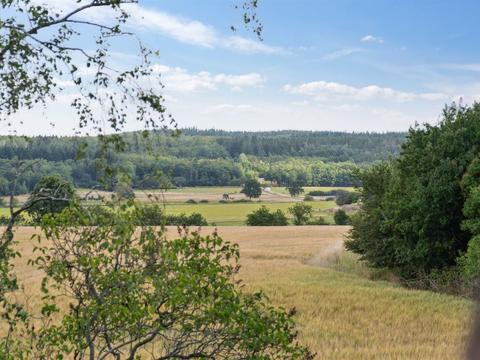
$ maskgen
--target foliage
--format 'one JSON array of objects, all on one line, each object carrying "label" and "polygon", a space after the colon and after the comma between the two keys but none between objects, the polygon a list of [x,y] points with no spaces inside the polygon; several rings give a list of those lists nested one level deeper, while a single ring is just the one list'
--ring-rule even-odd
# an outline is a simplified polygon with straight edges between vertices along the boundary
[{"label": "foliage", "polygon": [[470,107],[454,105],[444,109],[442,121],[437,126],[425,125],[410,129],[408,137],[399,157],[386,165],[377,165],[358,174],[362,184],[362,209],[358,215],[353,217],[353,229],[346,247],[362,256],[370,265],[389,268],[407,278],[411,278],[420,273],[428,274],[435,269],[439,270],[456,265],[458,256],[466,250],[471,236],[467,231],[468,225],[463,225],[465,220],[466,202],[465,189],[462,190],[462,180],[470,166],[479,155],[480,129],[480,104],[475,104]]},{"label": "foliage", "polygon": [[463,229],[469,231],[472,235],[472,239],[469,241],[467,251],[459,260],[459,264],[465,276],[469,279],[480,277],[480,158],[477,158],[472,161],[462,179],[461,184],[462,190],[465,197],[463,212],[465,219],[462,224]]},{"label": "foliage", "polygon": [[360,196],[360,193],[356,192],[352,192],[343,190],[338,190],[336,193],[336,198],[335,200],[337,205],[340,206],[355,203],[359,200]]},{"label": "foliage", "polygon": [[297,180],[290,182],[286,187],[291,197],[295,197],[300,195],[300,194],[304,192],[304,190],[301,184],[298,180]]},{"label": "foliage", "polygon": [[71,183],[57,176],[46,176],[37,183],[27,202],[27,210],[30,216],[36,221],[40,221],[43,216],[47,214],[59,213],[69,205],[76,198],[75,189]]},{"label": "foliage", "polygon": [[316,218],[313,218],[307,222],[307,225],[328,225],[328,223],[325,219],[324,217],[320,216]]},{"label": "foliage", "polygon": [[305,225],[311,220],[312,216],[313,207],[310,205],[302,203],[296,203],[296,204],[288,209],[288,210],[293,216],[293,221],[295,225]]},{"label": "foliage", "polygon": [[[43,308],[55,311],[58,291],[47,291],[51,288],[70,295],[71,307],[59,324],[47,323],[46,327],[38,330],[37,345],[31,351],[43,351],[51,357],[60,358],[74,354],[80,358],[100,358],[113,357],[129,359],[142,358],[225,358],[232,359],[251,358],[312,359],[311,353],[296,344],[294,326],[290,316],[285,311],[271,307],[262,293],[248,294],[240,291],[233,279],[237,272],[238,246],[224,241],[215,233],[204,238],[197,233],[183,233],[176,239],[168,240],[162,227],[142,226],[139,231],[135,224],[139,222],[137,208],[112,206],[113,217],[86,212],[86,208],[70,207],[59,215],[47,218],[42,227],[49,243],[42,251],[36,262],[45,273],[44,287],[46,303]],[[79,219],[83,226],[71,227],[71,218]]]},{"label": "foliage", "polygon": [[348,225],[350,222],[349,216],[347,214],[343,209],[339,209],[335,211],[334,216],[334,220],[336,225]]},{"label": "foliage", "polygon": [[254,198],[258,198],[261,196],[262,192],[261,183],[260,185],[259,181],[253,178],[251,178],[246,180],[241,191],[241,193],[245,194],[249,199]]},{"label": "foliage", "polygon": [[284,213],[280,209],[270,212],[266,206],[261,206],[260,208],[247,215],[246,224],[250,226],[283,226],[288,225],[288,220]]},{"label": "foliage", "polygon": [[131,200],[135,199],[135,193],[131,187],[127,184],[123,183],[118,183],[115,187],[114,192],[115,198],[118,200]]},{"label": "foliage", "polygon": [[306,195],[303,200],[306,201],[314,201],[314,197],[310,195]]},{"label": "foliage", "polygon": [[202,214],[195,212],[188,215],[184,214],[174,215],[166,215],[165,220],[165,225],[174,225],[183,227],[194,226],[207,226],[208,222]]},{"label": "foliage", "polygon": [[[262,151],[256,146],[251,133],[228,133],[185,130],[183,135],[173,137],[167,133],[148,133],[149,142],[144,140],[144,133],[136,132],[122,134],[123,149],[121,153],[108,151],[108,165],[112,168],[122,168],[132,180],[132,187],[138,189],[161,188],[165,180],[153,175],[162,172],[175,186],[237,186],[243,183],[248,176],[262,177],[281,185],[288,185],[292,178],[297,179],[305,186],[352,186],[352,171],[360,164],[385,158],[382,145],[386,145],[390,155],[396,154],[405,134],[351,134],[320,132],[316,133],[300,132],[289,138],[284,132],[256,134],[256,142],[270,150]],[[26,193],[32,190],[37,181],[43,176],[55,174],[73,182],[76,187],[90,188],[100,185],[105,186],[98,168],[99,157],[103,155],[102,142],[93,137],[50,137],[41,136],[33,138],[13,137],[0,137],[0,195],[9,195],[16,159],[35,164],[32,169],[21,176],[16,193]],[[230,143],[246,143],[240,147],[244,152],[230,148]],[[309,139],[310,145],[304,149],[296,148],[304,145],[299,139]],[[352,149],[344,146],[345,137],[349,138]],[[115,141],[108,136],[104,136],[102,141]],[[323,142],[331,143],[332,147],[324,147]],[[80,160],[77,155],[80,149],[83,154]],[[359,158],[367,153],[368,159]]]}]

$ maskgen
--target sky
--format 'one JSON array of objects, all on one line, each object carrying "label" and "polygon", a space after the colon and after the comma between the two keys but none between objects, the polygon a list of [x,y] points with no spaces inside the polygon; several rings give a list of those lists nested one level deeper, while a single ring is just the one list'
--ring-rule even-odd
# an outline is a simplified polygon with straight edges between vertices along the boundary
[{"label": "sky", "polygon": [[[438,123],[445,105],[454,101],[469,104],[480,97],[480,60],[478,15],[479,1],[421,0],[259,0],[258,15],[264,27],[262,42],[241,25],[242,12],[234,7],[241,0],[141,0],[131,8],[133,15],[128,25],[150,48],[159,50],[160,56],[155,59],[155,66],[162,75],[168,109],[181,127],[209,128],[253,131],[286,129],[352,131],[405,131],[416,123]],[[15,126],[19,134],[70,134],[76,120],[68,106],[68,93],[46,108],[17,114],[14,119],[24,124]],[[138,51],[130,42],[115,44],[116,62],[133,62]],[[74,0],[34,0],[58,7],[67,6]],[[89,14],[100,22],[109,20],[101,13]],[[126,127],[130,130],[138,126],[132,123]],[[233,24],[238,30],[233,32],[230,28]],[[9,130],[0,126],[0,133]]]}]

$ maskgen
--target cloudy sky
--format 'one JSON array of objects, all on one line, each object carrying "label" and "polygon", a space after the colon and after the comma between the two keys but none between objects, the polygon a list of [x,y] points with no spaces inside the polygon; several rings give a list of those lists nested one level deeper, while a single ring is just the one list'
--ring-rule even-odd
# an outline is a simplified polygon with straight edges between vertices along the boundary
[{"label": "cloudy sky", "polygon": [[[261,0],[258,12],[264,26],[263,43],[240,26],[242,13],[233,6],[241,0],[142,0],[131,8],[133,14],[130,24],[149,47],[160,50],[160,57],[155,60],[155,67],[162,74],[168,107],[181,127],[191,126],[233,130],[264,130],[287,129],[366,131],[406,131],[413,123],[437,122],[444,104],[460,100],[467,104],[480,97],[480,63],[478,14],[480,7],[479,1],[421,0]],[[25,123],[16,129],[22,133],[69,133],[74,121],[67,102],[61,99],[46,110],[18,114],[17,118]],[[131,44],[116,44],[115,51],[118,63],[134,61],[136,50]],[[74,0],[42,0],[54,6],[62,6]],[[239,31],[231,32],[230,25],[238,25]],[[96,13],[97,20],[104,21],[102,13]],[[48,126],[52,122],[56,122],[55,128]]]}]

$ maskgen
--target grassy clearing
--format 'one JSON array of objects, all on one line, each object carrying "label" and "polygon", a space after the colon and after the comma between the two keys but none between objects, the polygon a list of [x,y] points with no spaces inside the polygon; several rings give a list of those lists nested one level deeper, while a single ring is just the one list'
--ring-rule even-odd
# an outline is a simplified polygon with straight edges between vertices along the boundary
[{"label": "grassy clearing", "polygon": [[[459,298],[423,291],[408,290],[387,282],[369,280],[347,271],[345,267],[340,271],[318,265],[335,257],[342,248],[342,237],[349,227],[329,226],[291,227],[229,227],[219,228],[219,232],[225,239],[239,243],[242,255],[240,276],[244,281],[246,291],[264,290],[274,304],[288,308],[296,307],[297,312],[296,319],[299,329],[299,340],[317,352],[318,359],[461,359],[468,330],[471,303]],[[18,232],[19,248],[24,256],[16,261],[16,269],[32,298],[30,305],[35,306],[39,298],[35,293],[39,287],[42,274],[26,265],[27,259],[32,256],[33,245],[30,238],[34,230],[30,228],[20,228]],[[214,230],[210,227],[201,230],[204,235]],[[170,227],[169,231],[174,237],[175,229]]]},{"label": "grassy clearing", "polygon": [[[316,186],[305,186],[307,187],[303,187],[304,191],[303,195],[304,195],[311,191],[325,191],[338,190],[353,191],[356,189],[353,187],[336,187]],[[283,187],[273,187],[272,186],[271,191],[275,193],[284,194],[288,195],[289,194],[287,188]]]},{"label": "grassy clearing", "polygon": [[[209,223],[214,223],[220,226],[243,225],[245,222],[247,214],[255,210],[264,205],[271,210],[282,209],[289,217],[288,208],[295,204],[292,202],[274,202],[270,203],[260,202],[253,202],[251,203],[205,203],[197,204],[175,203],[166,203],[165,208],[167,213],[172,214],[199,212],[206,218]],[[325,210],[336,206],[333,201],[308,202],[314,209],[314,217],[323,216],[327,221],[332,222],[332,213]]]}]

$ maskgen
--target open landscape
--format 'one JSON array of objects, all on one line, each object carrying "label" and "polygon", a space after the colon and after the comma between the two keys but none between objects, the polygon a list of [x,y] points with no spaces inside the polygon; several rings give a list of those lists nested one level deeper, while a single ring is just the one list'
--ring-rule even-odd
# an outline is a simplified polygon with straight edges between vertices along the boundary
[{"label": "open landscape", "polygon": [[276,0],[0,0],[0,360],[480,360],[480,68],[478,0],[441,1],[327,0],[280,1]]},{"label": "open landscape", "polygon": [[[366,271],[355,270],[355,262],[347,257],[348,264],[342,264],[344,237],[350,227],[333,226],[275,227],[247,227],[230,226],[216,228],[225,240],[236,242],[240,245],[241,254],[239,278],[243,279],[244,291],[264,291],[274,304],[288,309],[295,307],[297,311],[296,318],[300,335],[299,340],[308,345],[317,353],[316,359],[461,359],[469,331],[472,302],[463,299],[425,291],[409,290],[386,281],[373,281],[364,276]],[[18,273],[31,297],[30,304],[35,306],[42,274],[26,264],[28,258],[33,258],[31,235],[36,231],[32,228],[18,228],[17,233],[18,246],[24,257],[16,261]],[[199,229],[202,234],[210,234],[215,228],[207,227]],[[171,237],[178,233],[174,226],[167,229]]]}]

